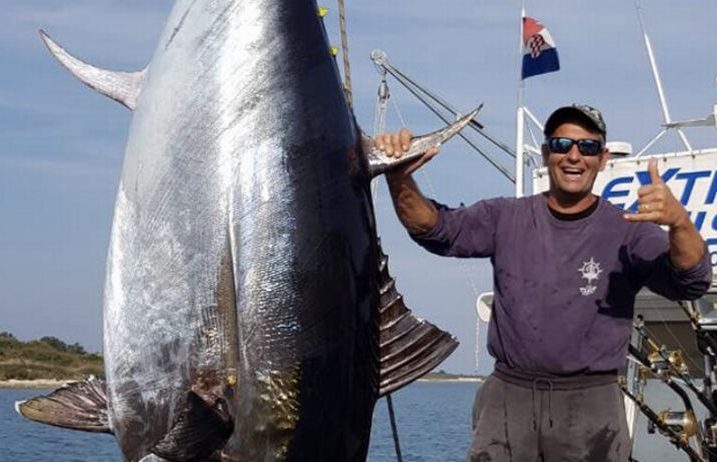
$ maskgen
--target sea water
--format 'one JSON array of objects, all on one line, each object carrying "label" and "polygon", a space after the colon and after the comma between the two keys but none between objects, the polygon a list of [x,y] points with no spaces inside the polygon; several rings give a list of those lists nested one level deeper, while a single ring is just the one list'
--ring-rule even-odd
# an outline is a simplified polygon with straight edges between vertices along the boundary
[{"label": "sea water", "polygon": [[[398,429],[399,441],[405,462],[436,461],[463,461],[470,441],[470,419],[472,402],[478,383],[430,382],[417,382],[392,395]],[[14,409],[14,402],[43,394],[50,390],[0,390],[0,462],[7,462],[104,462],[122,462],[121,454],[112,435],[87,433],[56,428],[31,422],[17,415]],[[396,461],[396,454],[385,400],[379,400],[374,415],[369,456],[371,462]]]},{"label": "sea water", "polygon": [[[464,382],[417,382],[394,394],[393,401],[401,450],[405,462],[437,462],[464,461],[471,438],[471,413],[473,399],[479,384]],[[72,431],[33,423],[22,418],[14,412],[14,402],[42,394],[48,391],[38,390],[0,390],[0,462],[121,462],[120,453],[113,436]],[[688,460],[684,453],[676,451],[663,436],[647,434],[645,416],[639,416],[633,456],[640,462],[667,462]],[[369,462],[389,462],[397,460],[385,399],[377,403],[374,416],[369,455]],[[657,411],[670,407],[676,410],[681,408],[680,399],[657,381],[650,381],[647,388],[647,400]]]}]

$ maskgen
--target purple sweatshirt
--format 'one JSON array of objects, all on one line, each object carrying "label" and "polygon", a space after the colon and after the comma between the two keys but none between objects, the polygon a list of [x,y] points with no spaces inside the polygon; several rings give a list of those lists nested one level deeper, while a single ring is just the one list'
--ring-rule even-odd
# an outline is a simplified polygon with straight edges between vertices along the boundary
[{"label": "purple sweatshirt", "polygon": [[520,199],[502,198],[480,201],[470,206],[452,209],[436,203],[439,210],[438,224],[430,232],[412,237],[427,250],[440,255],[463,257],[490,257],[494,270],[494,302],[488,337],[488,350],[497,361],[520,371],[537,375],[564,375],[615,370],[625,367],[636,293],[644,286],[672,300],[698,299],[711,285],[711,268],[707,252],[698,265],[686,271],[676,270],[669,261],[667,233],[653,223],[629,223],[622,216],[624,212],[601,198],[597,209],[587,217],[572,221],[559,220],[550,213],[545,194]]}]

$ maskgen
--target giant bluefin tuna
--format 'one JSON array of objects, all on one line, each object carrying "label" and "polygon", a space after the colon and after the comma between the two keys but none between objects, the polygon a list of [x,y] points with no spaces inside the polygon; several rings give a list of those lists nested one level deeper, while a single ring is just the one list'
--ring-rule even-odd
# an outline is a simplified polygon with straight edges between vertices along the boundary
[{"label": "giant bluefin tuna", "polygon": [[[396,164],[383,156],[355,126],[314,0],[177,0],[150,65],[142,72],[124,73],[101,70],[75,59],[43,33],[43,38],[54,55],[81,80],[134,111],[115,208],[104,297],[104,349],[106,381],[88,379],[16,406],[29,419],[63,427],[114,434],[127,461],[355,461],[366,459],[374,401],[430,371],[457,346],[454,337],[411,315],[398,294],[377,240],[369,185],[371,178]],[[416,139],[410,159],[452,135],[474,117],[474,112],[446,129]]]}]

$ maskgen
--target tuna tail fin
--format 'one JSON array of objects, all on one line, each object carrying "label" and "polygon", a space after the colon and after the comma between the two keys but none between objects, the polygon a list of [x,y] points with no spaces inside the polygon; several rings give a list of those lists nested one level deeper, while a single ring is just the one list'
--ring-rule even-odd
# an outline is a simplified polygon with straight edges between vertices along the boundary
[{"label": "tuna tail fin", "polygon": [[90,65],[74,57],[58,44],[44,31],[39,30],[41,38],[54,57],[76,77],[91,88],[108,97],[120,103],[129,109],[134,110],[141,92],[146,70],[130,73],[105,70]]},{"label": "tuna tail fin", "polygon": [[15,407],[18,413],[27,419],[54,426],[82,431],[100,433],[112,433],[109,423],[108,412],[108,403],[105,382],[90,376],[89,379],[79,382],[70,383],[46,396],[36,398],[15,403]]},{"label": "tuna tail fin", "polygon": [[406,385],[428,373],[450,355],[458,345],[456,338],[424,320],[416,318],[404,304],[402,295],[396,290],[395,281],[388,272],[388,257],[381,251],[379,243],[380,264],[379,273],[380,305],[380,370],[379,392],[382,397]]},{"label": "tuna tail fin", "polygon": [[220,398],[216,398],[212,404],[193,391],[189,391],[187,400],[172,428],[150,451],[161,458],[177,462],[182,461],[193,461],[204,460],[223,447],[234,430],[234,425],[228,412],[226,402]]},{"label": "tuna tail fin", "polygon": [[362,145],[363,151],[368,158],[370,175],[372,178],[405,163],[422,156],[428,149],[439,146],[459,132],[476,117],[482,108],[482,104],[470,113],[458,119],[452,124],[447,126],[440,130],[424,135],[413,137],[410,150],[399,158],[389,157],[377,147],[373,139],[362,133]]}]

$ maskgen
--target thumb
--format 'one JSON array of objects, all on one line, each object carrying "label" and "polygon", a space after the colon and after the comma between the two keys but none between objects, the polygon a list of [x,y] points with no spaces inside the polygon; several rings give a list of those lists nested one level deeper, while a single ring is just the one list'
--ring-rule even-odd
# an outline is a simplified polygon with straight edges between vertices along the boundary
[{"label": "thumb", "polygon": [[662,183],[662,179],[658,171],[657,164],[657,159],[650,159],[648,166],[648,170],[650,178],[652,184],[657,184]]}]

